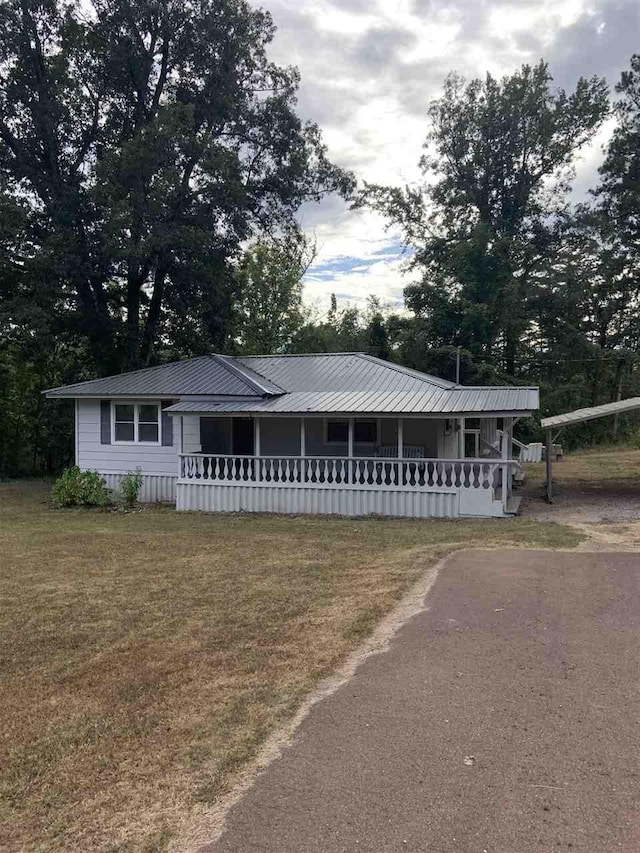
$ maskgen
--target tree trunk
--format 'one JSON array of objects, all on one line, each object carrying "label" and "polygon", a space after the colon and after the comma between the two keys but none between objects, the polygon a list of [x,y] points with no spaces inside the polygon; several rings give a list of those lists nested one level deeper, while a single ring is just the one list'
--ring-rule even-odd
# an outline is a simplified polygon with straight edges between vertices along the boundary
[{"label": "tree trunk", "polygon": [[154,285],[142,339],[140,361],[144,366],[148,366],[152,358],[157,337],[163,297],[166,270],[163,264],[159,264],[156,268],[154,279]]}]

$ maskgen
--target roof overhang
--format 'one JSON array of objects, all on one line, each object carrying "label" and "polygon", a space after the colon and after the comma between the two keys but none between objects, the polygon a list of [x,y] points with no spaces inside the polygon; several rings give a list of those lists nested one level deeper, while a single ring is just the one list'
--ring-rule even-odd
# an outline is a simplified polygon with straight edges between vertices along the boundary
[{"label": "roof overhang", "polygon": [[329,410],[302,409],[285,411],[238,405],[233,407],[218,405],[211,403],[196,403],[192,401],[184,401],[165,408],[165,412],[171,415],[204,415],[210,417],[257,416],[268,418],[307,417],[330,417],[383,418],[400,417],[410,419],[454,419],[460,417],[496,418],[513,417],[526,417],[532,415],[534,410],[467,411],[434,412],[430,411],[393,411],[333,409]]}]

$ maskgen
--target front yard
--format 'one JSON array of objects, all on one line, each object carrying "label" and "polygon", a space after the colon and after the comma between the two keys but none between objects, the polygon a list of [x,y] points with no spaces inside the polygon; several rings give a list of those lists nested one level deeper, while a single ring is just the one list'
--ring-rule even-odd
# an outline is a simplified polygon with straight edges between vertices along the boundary
[{"label": "front yard", "polygon": [[0,848],[4,851],[162,851],[234,784],[235,774],[254,754],[272,728],[291,715],[305,693],[359,643],[425,569],[453,549],[469,545],[575,546],[580,536],[568,528],[521,519],[465,522],[437,522],[179,514],[169,508],[150,508],[130,513],[50,510],[45,484],[0,484]]}]

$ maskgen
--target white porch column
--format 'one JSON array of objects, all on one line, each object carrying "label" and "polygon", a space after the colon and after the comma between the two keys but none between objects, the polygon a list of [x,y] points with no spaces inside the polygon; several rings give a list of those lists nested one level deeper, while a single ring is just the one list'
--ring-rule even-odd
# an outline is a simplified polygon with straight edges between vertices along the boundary
[{"label": "white porch column", "polygon": [[305,417],[300,417],[300,454],[301,460],[300,464],[301,468],[301,475],[300,473],[301,482],[306,482],[306,430]]},{"label": "white porch column", "polygon": [[506,510],[507,501],[509,493],[509,466],[503,462],[509,459],[510,432],[511,428],[511,420],[505,417],[503,421],[503,427],[501,439],[501,457],[503,461],[502,470],[501,499],[504,509]]},{"label": "white porch column", "polygon": [[354,419],[349,417],[348,424],[348,480],[349,484],[353,484],[353,462],[352,462],[354,443]]},{"label": "white porch column", "polygon": [[254,479],[257,483],[261,478],[261,464],[260,460],[261,450],[261,420],[259,417],[255,416],[253,420],[254,426]]},{"label": "white porch column", "polygon": [[[399,459],[402,460],[404,451],[403,438],[403,419],[399,417],[397,420],[397,454]],[[400,485],[404,485],[404,467],[402,462],[397,462],[398,468],[396,482]]]},{"label": "white porch column", "polygon": [[458,459],[465,459],[465,418],[461,416],[458,420]]}]

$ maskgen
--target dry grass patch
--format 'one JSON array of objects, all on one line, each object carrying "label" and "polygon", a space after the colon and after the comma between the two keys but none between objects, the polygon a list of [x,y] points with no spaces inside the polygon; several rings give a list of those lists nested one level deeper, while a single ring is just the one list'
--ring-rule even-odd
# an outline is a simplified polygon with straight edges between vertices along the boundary
[{"label": "dry grass patch", "polygon": [[[632,479],[640,478],[640,449],[619,448],[595,448],[572,453],[565,456],[562,461],[554,462],[553,469],[554,480],[561,481],[590,481]],[[529,478],[535,481],[546,481],[546,471],[545,462],[526,464],[525,468]]]},{"label": "dry grass patch", "polygon": [[204,803],[211,804],[233,784],[237,769],[253,756],[272,728],[291,715],[305,693],[351,651],[427,567],[457,546],[511,544],[572,547],[581,537],[569,528],[529,521],[427,522],[185,514],[161,507],[130,513],[50,510],[43,483],[0,485],[0,826],[0,849],[8,851],[162,851]]}]

